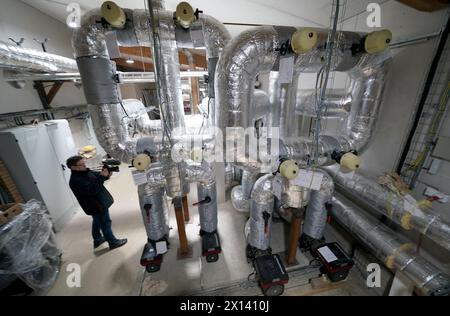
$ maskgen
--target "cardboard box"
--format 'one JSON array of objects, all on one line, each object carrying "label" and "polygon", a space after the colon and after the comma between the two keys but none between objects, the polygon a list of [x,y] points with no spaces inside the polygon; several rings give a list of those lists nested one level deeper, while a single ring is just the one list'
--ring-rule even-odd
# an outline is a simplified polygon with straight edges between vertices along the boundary
[{"label": "cardboard box", "polygon": [[6,224],[6,223],[10,221],[16,216],[22,212],[22,208],[20,204],[16,203],[12,203],[10,204],[0,205],[0,225]]}]

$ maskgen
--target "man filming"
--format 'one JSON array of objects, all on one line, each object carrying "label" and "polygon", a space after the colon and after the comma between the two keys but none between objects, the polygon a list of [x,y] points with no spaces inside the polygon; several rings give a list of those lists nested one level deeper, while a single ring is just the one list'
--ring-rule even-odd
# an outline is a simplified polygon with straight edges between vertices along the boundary
[{"label": "man filming", "polygon": [[112,172],[105,166],[101,172],[92,171],[85,166],[85,159],[81,156],[72,156],[65,161],[67,166],[72,172],[69,184],[83,211],[88,215],[92,216],[93,220],[92,225],[92,233],[94,250],[107,240],[110,249],[114,249],[122,246],[127,243],[127,239],[117,239],[112,232],[111,221],[109,213],[109,208],[114,202],[113,198],[106,188],[102,184],[111,177]]}]

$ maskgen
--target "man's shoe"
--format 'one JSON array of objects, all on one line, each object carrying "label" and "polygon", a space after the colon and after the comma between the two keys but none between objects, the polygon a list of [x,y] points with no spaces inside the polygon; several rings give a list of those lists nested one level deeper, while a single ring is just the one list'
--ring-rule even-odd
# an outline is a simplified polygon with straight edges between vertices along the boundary
[{"label": "man's shoe", "polygon": [[106,242],[106,240],[103,236],[102,239],[100,241],[96,242],[94,242],[94,249],[99,247],[99,246],[105,242]]},{"label": "man's shoe", "polygon": [[109,246],[110,250],[120,247],[126,244],[127,243],[127,239],[126,238],[124,239],[119,239],[115,242]]}]

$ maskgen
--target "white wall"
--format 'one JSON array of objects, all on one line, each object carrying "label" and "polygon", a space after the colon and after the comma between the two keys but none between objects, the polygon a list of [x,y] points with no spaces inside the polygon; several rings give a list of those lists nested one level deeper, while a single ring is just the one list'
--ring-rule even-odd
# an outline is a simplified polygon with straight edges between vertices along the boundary
[{"label": "white wall", "polygon": [[[0,40],[12,43],[8,38],[10,37],[18,41],[22,36],[26,41],[21,45],[25,48],[35,49],[41,51],[41,46],[32,39],[35,38],[41,40],[46,37],[50,39],[46,46],[47,52],[73,58],[73,52],[71,44],[71,38],[72,32],[66,25],[46,15],[32,7],[20,1],[14,0],[1,0],[2,6],[0,12]],[[33,82],[27,82],[25,89],[15,89],[8,84],[2,79],[0,79],[0,113],[6,113],[34,109],[43,109],[36,90],[32,86]],[[83,92],[81,88],[77,88],[71,83],[64,83],[61,89],[56,96],[51,105],[54,106],[65,106],[86,103]]]}]

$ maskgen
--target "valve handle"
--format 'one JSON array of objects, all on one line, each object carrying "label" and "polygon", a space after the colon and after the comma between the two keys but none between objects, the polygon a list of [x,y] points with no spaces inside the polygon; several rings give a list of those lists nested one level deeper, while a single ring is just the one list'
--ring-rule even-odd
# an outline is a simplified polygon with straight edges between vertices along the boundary
[{"label": "valve handle", "polygon": [[208,196],[207,196],[202,200],[192,204],[194,206],[196,206],[202,204],[206,204],[210,202],[211,202],[211,198]]}]

